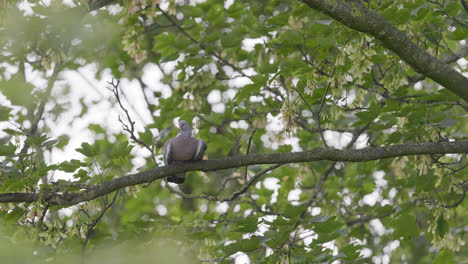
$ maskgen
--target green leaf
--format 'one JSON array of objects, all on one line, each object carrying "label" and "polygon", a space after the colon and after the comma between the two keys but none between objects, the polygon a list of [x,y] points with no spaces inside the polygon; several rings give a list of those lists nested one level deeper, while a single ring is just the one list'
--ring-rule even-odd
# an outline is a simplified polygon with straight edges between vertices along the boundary
[{"label": "green leaf", "polygon": [[272,248],[276,248],[284,243],[288,236],[290,232],[280,232],[272,230],[269,230],[264,233],[264,238],[262,239],[265,244]]},{"label": "green leaf", "polygon": [[16,223],[17,220],[24,214],[25,210],[17,206],[13,208],[13,210],[7,214],[6,215],[3,219],[8,223],[12,223],[10,224]]},{"label": "green leaf", "polygon": [[0,156],[7,156],[12,155],[14,154],[16,150],[16,146],[9,142],[8,145],[0,145]]},{"label": "green leaf", "polygon": [[292,151],[292,146],[290,145],[282,145],[278,147],[277,152],[286,153],[288,153]]},{"label": "green leaf", "polygon": [[273,17],[268,20],[268,25],[276,26],[281,27],[287,24],[289,19],[289,13],[287,12],[283,12]]},{"label": "green leaf", "polygon": [[445,236],[449,230],[449,225],[447,221],[445,219],[443,214],[441,214],[437,219],[435,233],[436,236],[441,239],[445,237]]},{"label": "green leaf", "polygon": [[4,129],[3,131],[8,134],[14,136],[24,135],[24,133],[20,131],[12,129]]},{"label": "green leaf", "polygon": [[235,101],[240,102],[247,100],[252,96],[258,94],[258,93],[260,90],[260,89],[257,85],[253,84],[248,84],[246,85],[238,91],[234,98]]},{"label": "green leaf", "polygon": [[43,142],[44,142],[49,138],[45,135],[41,136],[39,136],[32,135],[28,137],[25,142],[29,145],[32,146],[41,146]]},{"label": "green leaf", "polygon": [[312,220],[312,226],[314,227],[314,231],[320,235],[320,233],[332,233],[338,230],[340,230],[338,229],[344,225],[341,222],[337,220],[336,216],[320,216],[313,219]]},{"label": "green leaf", "polygon": [[378,215],[382,215],[388,213],[393,210],[393,207],[392,206],[387,204],[387,205],[380,207],[375,208],[376,210],[376,214]]},{"label": "green leaf", "polygon": [[204,13],[203,9],[199,8],[201,7],[193,6],[187,6],[184,11],[185,11],[185,14],[189,17],[194,17],[192,18],[198,17],[202,17]]},{"label": "green leaf", "polygon": [[236,253],[237,252],[248,252],[257,249],[260,245],[260,238],[256,236],[253,236],[249,239],[243,239],[234,243],[227,245],[222,249],[225,254],[225,255],[229,256]]},{"label": "green leaf", "polygon": [[114,157],[127,157],[130,153],[133,148],[131,145],[129,145],[127,141],[120,142],[120,141],[115,143],[112,149],[111,156]]},{"label": "green leaf", "polygon": [[289,219],[294,219],[302,213],[305,209],[303,205],[295,206],[291,205],[286,207],[282,214],[285,217]]},{"label": "green leaf", "polygon": [[1,106],[0,104],[0,121],[5,121],[9,120],[10,116],[10,113],[12,109],[8,108],[9,107]]},{"label": "green leaf", "polygon": [[259,73],[264,74],[272,73],[276,73],[278,69],[278,63],[274,63],[270,64],[268,61],[264,61],[259,67],[258,69]]},{"label": "green leaf", "polygon": [[356,116],[359,118],[361,122],[366,124],[372,121],[379,116],[381,108],[380,104],[372,104],[369,109],[368,111],[364,111],[362,112],[356,113]]},{"label": "green leaf", "polygon": [[99,144],[94,143],[96,144],[91,145],[87,143],[82,143],[81,146],[82,147],[75,150],[88,157],[93,157],[99,154]]},{"label": "green leaf", "polygon": [[25,82],[21,75],[22,74],[18,74],[5,81],[6,80],[0,81],[0,91],[10,100],[12,104],[20,106],[28,106],[33,104],[34,100],[32,94],[33,85],[29,83]]},{"label": "green leaf", "polygon": [[149,146],[151,146],[153,143],[153,136],[152,132],[148,129],[147,129],[143,132],[139,132],[138,135],[139,135],[139,139]]},{"label": "green leaf", "polygon": [[233,230],[234,232],[251,233],[256,231],[257,227],[258,217],[256,216],[250,216],[240,221],[236,224],[237,228]]},{"label": "green leaf", "polygon": [[415,237],[419,235],[419,228],[417,224],[416,225],[416,221],[415,217],[407,212],[405,212],[397,218],[393,220],[391,225],[394,229],[393,237],[398,240],[400,237],[407,238]]},{"label": "green leaf", "polygon": [[438,254],[436,258],[434,259],[433,264],[451,264],[456,263],[455,261],[455,257],[452,251],[446,249],[442,249]]},{"label": "green leaf", "polygon": [[328,242],[338,238],[339,237],[345,234],[345,232],[339,231],[334,231],[334,232],[327,233],[329,232],[324,232],[318,233],[318,237],[316,241],[313,242],[316,243],[320,244]]},{"label": "green leaf", "polygon": [[346,255],[346,259],[350,260],[354,260],[359,258],[360,254],[360,250],[365,246],[352,244],[342,248],[343,253]]},{"label": "green leaf", "polygon": [[89,179],[92,178],[88,176],[88,172],[86,170],[82,169],[80,169],[77,173],[72,176],[76,179],[78,179],[79,182],[85,182]]},{"label": "green leaf", "polygon": [[92,131],[96,134],[106,134],[106,130],[99,125],[97,124],[89,124],[88,127],[88,129]]},{"label": "green leaf", "polygon": [[87,164],[75,159],[71,159],[73,160],[63,162],[59,164],[58,169],[66,172],[70,172],[70,173],[74,172],[79,168],[87,166]]},{"label": "green leaf", "polygon": [[465,28],[461,27],[457,27],[455,31],[450,33],[449,31],[448,37],[453,40],[466,40],[466,36],[468,35],[468,30]]},{"label": "green leaf", "polygon": [[234,31],[233,32],[221,34],[221,43],[225,48],[240,47],[242,39],[242,35],[238,34],[238,32]]},{"label": "green leaf", "polygon": [[303,40],[302,36],[296,31],[290,30],[286,30],[280,37],[281,43],[285,44],[288,46],[294,47],[298,45],[302,44]]}]

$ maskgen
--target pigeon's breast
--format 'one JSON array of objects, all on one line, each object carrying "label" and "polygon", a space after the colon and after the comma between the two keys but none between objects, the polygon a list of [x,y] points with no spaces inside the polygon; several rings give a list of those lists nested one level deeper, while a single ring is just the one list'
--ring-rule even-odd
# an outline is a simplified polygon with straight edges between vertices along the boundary
[{"label": "pigeon's breast", "polygon": [[197,149],[198,141],[198,140],[193,137],[188,137],[178,135],[172,142],[172,158],[175,160],[184,161],[188,160],[192,160],[194,156]]}]

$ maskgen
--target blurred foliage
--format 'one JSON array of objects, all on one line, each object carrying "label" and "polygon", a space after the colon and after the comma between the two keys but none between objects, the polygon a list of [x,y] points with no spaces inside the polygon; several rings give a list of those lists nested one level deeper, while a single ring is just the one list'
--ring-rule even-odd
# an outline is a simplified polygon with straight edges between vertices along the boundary
[{"label": "blurred foliage", "polygon": [[[371,36],[354,31],[297,1],[166,1],[144,0],[115,1],[101,9],[90,11],[89,7],[104,1],[30,1],[0,1],[0,121],[0,192],[46,192],[61,187],[49,183],[54,173],[65,173],[77,183],[96,184],[137,171],[143,171],[162,164],[161,154],[164,141],[178,133],[172,126],[177,118],[186,120],[198,129],[196,136],[208,141],[207,159],[256,153],[287,152],[324,146],[323,137],[330,146],[344,148],[351,138],[360,136],[358,142],[348,148],[460,139],[468,138],[467,103],[429,80],[414,83],[411,77],[417,73]],[[0,204],[1,239],[0,254],[7,263],[102,263],[196,263],[202,261],[229,263],[240,251],[255,263],[467,263],[466,231],[468,227],[465,196],[468,172],[466,155],[432,155],[357,163],[336,163],[325,161],[284,165],[263,176],[238,198],[222,204],[205,199],[184,199],[172,192],[165,182],[154,182],[145,188],[134,186],[113,194],[67,208],[40,202]],[[81,158],[54,163],[50,157],[69,150],[71,132],[53,133],[54,125],[67,126],[93,113],[94,102],[84,98],[72,98],[70,84],[61,72],[78,70],[87,65],[95,65],[98,80],[109,69],[114,78],[137,80],[145,95],[144,103],[154,120],[134,133],[143,146],[131,138],[127,130],[115,133],[103,124],[88,124],[94,138],[76,149]],[[468,12],[463,7],[463,1],[382,0],[365,2],[367,6],[406,34],[421,48],[437,58],[444,59],[466,48]],[[205,173],[192,171],[180,190],[188,194],[204,194],[220,198],[229,197],[266,166],[255,166]],[[170,93],[162,93],[161,85],[146,83],[142,78],[146,65],[162,71],[161,81]],[[466,74],[466,65],[454,63],[453,67]],[[82,111],[71,114],[74,101]],[[137,158],[146,160],[143,165],[134,165]],[[74,120],[64,125],[62,116]]]}]

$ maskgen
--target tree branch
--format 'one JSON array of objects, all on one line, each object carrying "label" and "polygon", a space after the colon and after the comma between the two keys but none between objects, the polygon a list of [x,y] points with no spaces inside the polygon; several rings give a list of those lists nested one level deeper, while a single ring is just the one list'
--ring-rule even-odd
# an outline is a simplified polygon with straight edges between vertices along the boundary
[{"label": "tree branch", "polygon": [[417,71],[433,80],[451,91],[468,102],[468,79],[450,66],[435,58],[412,42],[407,36],[382,17],[377,14],[373,11],[368,9],[358,0],[349,1],[335,0],[300,0],[310,7],[326,14],[348,27],[355,30],[369,34],[382,41],[384,47],[396,53],[399,57],[410,65]]},{"label": "tree branch", "polygon": [[[455,62],[460,59],[465,57],[468,53],[468,47],[466,47],[461,49],[454,54],[445,58],[441,59],[442,62],[448,64],[454,63]],[[414,83],[421,81],[425,79],[425,76],[422,74],[416,74],[416,75],[409,77],[408,78],[409,82]]]},{"label": "tree branch", "polygon": [[180,164],[173,164],[121,177],[92,186],[85,190],[74,192],[50,192],[44,191],[40,193],[4,193],[0,194],[0,203],[13,202],[34,202],[40,199],[46,203],[52,205],[73,205],[81,202],[88,201],[128,186],[140,184],[164,178],[170,175],[192,171],[212,171],[224,169],[235,168],[257,164],[274,164],[308,162],[324,160],[333,161],[362,162],[390,158],[414,155],[435,154],[453,154],[455,153],[464,154],[468,153],[468,141],[457,141],[455,142],[436,142],[412,143],[382,147],[358,149],[342,150],[331,148],[317,148],[309,151],[299,152],[264,154],[254,154],[210,160]]}]

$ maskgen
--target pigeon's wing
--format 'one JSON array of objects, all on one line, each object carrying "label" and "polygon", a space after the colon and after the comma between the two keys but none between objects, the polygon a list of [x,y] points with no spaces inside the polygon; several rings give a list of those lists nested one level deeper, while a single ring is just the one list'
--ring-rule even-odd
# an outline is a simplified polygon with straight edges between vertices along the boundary
[{"label": "pigeon's wing", "polygon": [[165,143],[163,150],[163,158],[165,165],[167,165],[173,162],[172,155],[172,138]]},{"label": "pigeon's wing", "polygon": [[195,151],[193,160],[195,161],[202,160],[205,152],[207,148],[207,145],[205,141],[203,140],[198,140],[198,145],[197,143],[196,151]]}]

